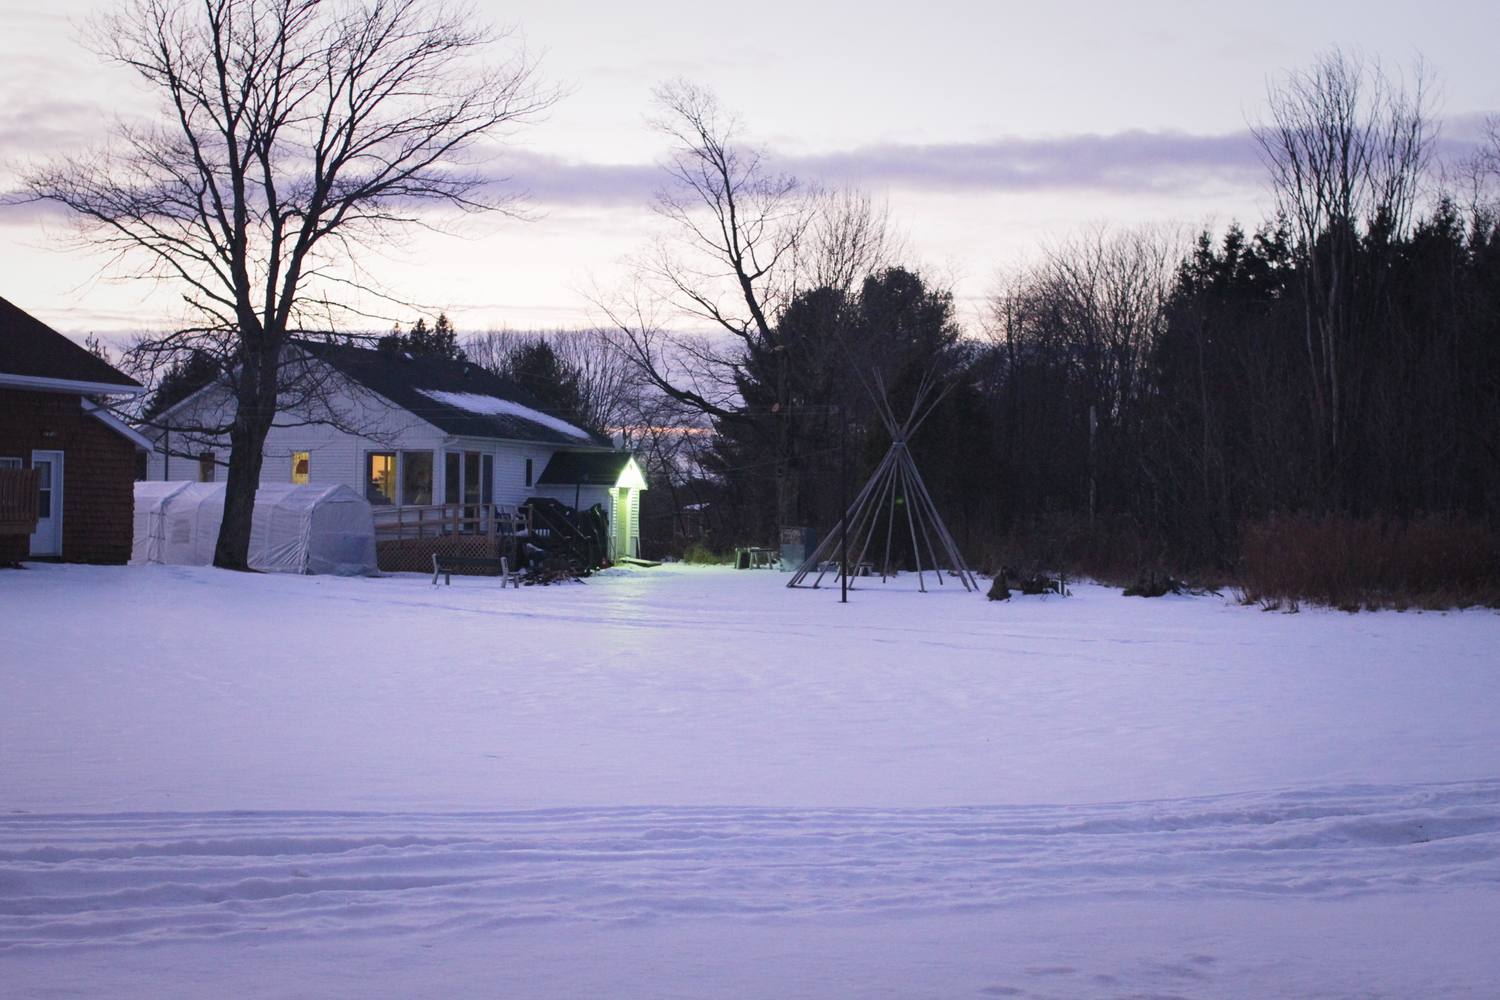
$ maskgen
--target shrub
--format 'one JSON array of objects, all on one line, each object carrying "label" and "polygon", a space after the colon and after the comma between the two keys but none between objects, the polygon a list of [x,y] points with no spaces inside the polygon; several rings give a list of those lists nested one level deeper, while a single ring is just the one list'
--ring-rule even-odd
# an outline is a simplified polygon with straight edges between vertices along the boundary
[{"label": "shrub", "polygon": [[989,573],[1008,568],[1013,575],[1026,577],[1063,576],[1088,579],[1116,586],[1128,586],[1146,574],[1172,572],[1187,575],[1187,571],[1175,564],[1167,543],[1146,530],[1132,518],[1102,515],[1092,519],[1081,515],[1053,514],[1036,518],[974,547],[975,563]]},{"label": "shrub", "polygon": [[1240,579],[1245,601],[1268,606],[1305,601],[1348,610],[1417,607],[1436,609],[1480,605],[1500,608],[1500,532],[1485,524],[1432,516],[1403,521],[1382,517],[1356,519],[1334,515],[1304,516],[1274,518],[1244,528]]},{"label": "shrub", "polygon": [[727,557],[718,555],[701,542],[694,542],[683,552],[682,561],[689,564],[710,565],[719,565],[726,564],[731,560]]}]

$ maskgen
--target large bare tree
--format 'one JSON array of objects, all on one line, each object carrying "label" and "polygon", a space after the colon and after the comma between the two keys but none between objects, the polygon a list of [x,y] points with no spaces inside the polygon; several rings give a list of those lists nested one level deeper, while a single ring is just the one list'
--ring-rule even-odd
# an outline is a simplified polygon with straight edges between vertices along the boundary
[{"label": "large bare tree", "polygon": [[1153,347],[1164,327],[1166,303],[1184,248],[1180,234],[1166,226],[1119,230],[1094,226],[1044,247],[1040,260],[1010,276],[992,300],[988,332],[1008,366],[1005,426],[1016,426],[1017,374],[1024,359],[1062,375],[1064,391],[1046,403],[1052,407],[1068,398],[1079,410],[1063,413],[1037,436],[1063,434],[1073,441],[1086,441],[1085,462],[1088,514],[1097,510],[1100,479],[1108,485],[1109,456],[1125,451],[1126,439],[1150,390],[1148,366]]},{"label": "large bare tree", "polygon": [[[1384,242],[1404,235],[1409,229],[1435,138],[1430,108],[1430,84],[1419,65],[1409,85],[1381,63],[1335,48],[1321,55],[1309,68],[1292,72],[1269,89],[1268,119],[1252,128],[1269,170],[1279,209],[1290,226],[1304,276],[1306,353],[1314,388],[1313,409],[1325,442],[1335,454],[1339,449],[1347,393],[1343,359],[1349,337],[1360,242],[1371,237]],[[1368,302],[1376,298],[1367,287],[1362,297]]]},{"label": "large bare tree", "polygon": [[492,194],[469,160],[485,141],[501,139],[548,108],[557,93],[537,83],[534,65],[522,51],[501,62],[485,61],[497,36],[462,9],[426,0],[127,0],[91,23],[87,38],[107,60],[132,69],[163,96],[163,119],[154,125],[117,125],[107,146],[30,170],[25,179],[32,196],[61,203],[74,213],[82,242],[107,252],[125,275],[159,279],[180,291],[190,317],[183,330],[142,347],[164,359],[195,350],[212,352],[230,378],[234,400],[225,509],[214,565],[245,570],[264,441],[283,399],[306,366],[287,343],[309,327],[327,330],[371,298],[360,264],[361,252],[400,236],[435,206],[465,210],[504,209],[512,202]]},{"label": "large bare tree", "polygon": [[[597,329],[542,331],[493,330],[470,337],[462,345],[468,359],[501,376],[516,379],[528,358],[539,354],[556,367],[551,379],[569,395],[569,416],[602,433],[613,436],[629,424],[635,412],[643,405],[644,386],[635,377],[634,365],[617,350],[605,332]],[[523,387],[535,390],[522,379]]]},{"label": "large bare tree", "polygon": [[[741,143],[743,124],[711,91],[680,79],[657,88],[655,128],[670,140],[669,183],[657,196],[654,208],[667,223],[662,234],[635,260],[636,281],[622,296],[594,298],[607,316],[609,336],[648,382],[680,405],[719,421],[747,421],[741,392],[752,356],[777,358],[769,393],[774,413],[778,522],[784,526],[797,522],[796,445],[791,410],[793,351],[778,323],[784,309],[802,291],[825,286],[845,292],[866,275],[890,262],[900,246],[891,234],[886,213],[856,191],[828,191],[771,170],[766,153]],[[657,320],[670,312],[698,325],[699,332],[684,334]]]}]

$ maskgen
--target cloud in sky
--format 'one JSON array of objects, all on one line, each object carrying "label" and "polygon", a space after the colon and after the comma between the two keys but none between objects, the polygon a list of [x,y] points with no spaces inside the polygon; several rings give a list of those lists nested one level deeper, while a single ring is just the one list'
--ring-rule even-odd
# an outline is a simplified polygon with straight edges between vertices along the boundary
[{"label": "cloud in sky", "polygon": [[[1201,135],[1175,131],[1130,130],[1108,135],[1084,134],[1043,138],[1006,138],[983,142],[936,144],[883,144],[802,157],[768,156],[769,167],[806,179],[838,185],[851,184],[876,192],[884,189],[947,193],[969,192],[1008,193],[1084,191],[1115,196],[1200,197],[1226,191],[1248,191],[1262,187],[1267,175],[1256,141],[1248,129],[1229,134]],[[524,149],[510,151],[498,162],[508,191],[528,191],[535,204],[613,207],[645,205],[668,177],[657,165],[580,163]],[[1458,163],[1474,153],[1486,115],[1467,115],[1444,122],[1436,148],[1439,161]]]},{"label": "cloud in sky", "polygon": [[988,142],[933,145],[882,145],[805,159],[793,166],[793,172],[821,177],[829,181],[935,190],[982,190],[1012,192],[1040,190],[1085,189],[1121,194],[1140,193],[1166,194],[1195,192],[1207,184],[1247,185],[1257,183],[1262,169],[1250,133],[1211,136],[1133,130],[1110,135],[1079,135],[1038,139],[1007,138]]},{"label": "cloud in sky", "polygon": [[[1077,189],[1122,194],[1193,194],[1211,188],[1254,186],[1264,173],[1249,131],[1222,136],[1135,130],[1110,135],[1079,135],[1039,139],[1007,138],[988,142],[929,145],[883,144],[812,156],[770,158],[771,167],[803,178],[875,189],[1016,192]],[[499,162],[512,189],[527,190],[537,204],[587,204],[610,206],[644,203],[666,178],[656,165],[575,163],[527,150],[515,150]]]}]

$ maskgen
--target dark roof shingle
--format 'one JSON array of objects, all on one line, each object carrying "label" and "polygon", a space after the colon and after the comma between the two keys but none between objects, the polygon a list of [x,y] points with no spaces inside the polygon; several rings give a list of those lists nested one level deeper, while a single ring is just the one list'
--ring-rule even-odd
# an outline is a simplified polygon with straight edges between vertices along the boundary
[{"label": "dark roof shingle", "polygon": [[0,298],[0,375],[18,376],[28,379],[42,379],[84,383],[90,386],[117,386],[122,390],[140,390],[141,384],[3,298]]},{"label": "dark roof shingle", "polygon": [[559,451],[554,453],[537,481],[537,485],[599,485],[612,487],[616,485],[632,456],[629,452],[587,452]]},{"label": "dark roof shingle", "polygon": [[[572,417],[549,411],[524,389],[471,362],[396,354],[346,345],[299,341],[298,345],[354,381],[451,435],[494,438],[579,447],[612,448],[610,439],[578,426],[581,435],[570,434],[556,426],[557,420],[577,427]],[[452,404],[453,397],[465,395],[487,397],[536,411],[544,420],[528,419],[524,414],[513,412],[483,412],[482,400],[474,409]]]}]

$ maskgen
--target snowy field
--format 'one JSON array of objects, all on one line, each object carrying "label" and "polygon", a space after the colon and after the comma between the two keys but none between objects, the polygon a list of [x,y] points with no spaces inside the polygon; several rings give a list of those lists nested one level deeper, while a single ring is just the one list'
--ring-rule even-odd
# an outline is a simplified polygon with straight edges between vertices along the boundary
[{"label": "snowy field", "polygon": [[1500,971],[1500,614],[1267,614],[1217,598],[1126,599],[1111,589],[1080,586],[1073,597],[991,603],[957,589],[917,595],[913,581],[864,587],[843,607],[835,591],[786,591],[782,574],[679,567],[611,572],[578,586],[501,590],[492,579],[459,578],[438,589],[416,576],[362,580],[229,574],[209,569],[37,566],[0,577],[0,997],[201,998],[976,998],[1496,997]]}]

